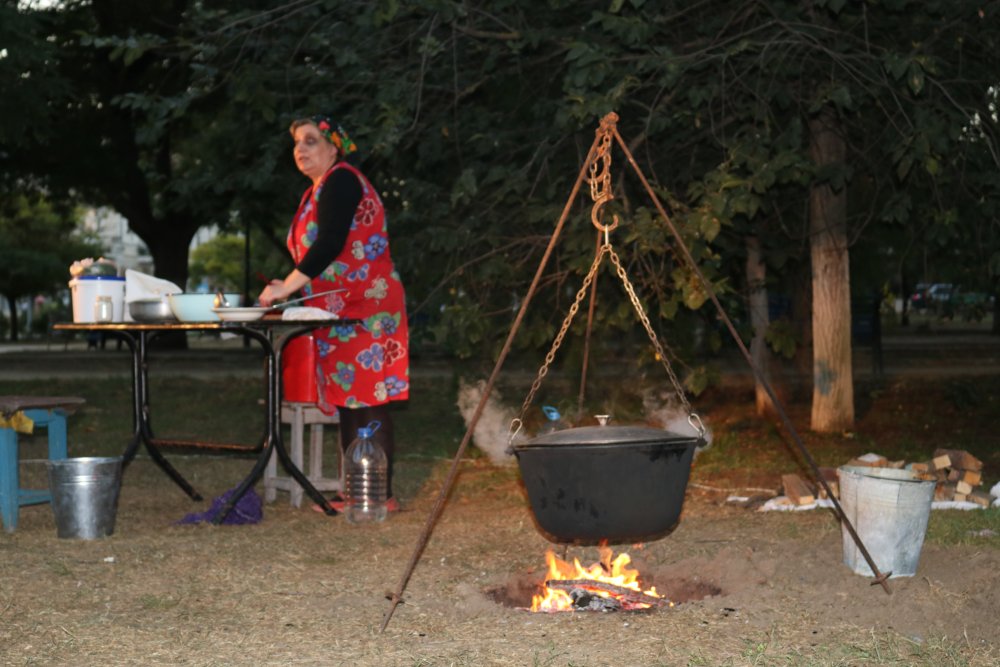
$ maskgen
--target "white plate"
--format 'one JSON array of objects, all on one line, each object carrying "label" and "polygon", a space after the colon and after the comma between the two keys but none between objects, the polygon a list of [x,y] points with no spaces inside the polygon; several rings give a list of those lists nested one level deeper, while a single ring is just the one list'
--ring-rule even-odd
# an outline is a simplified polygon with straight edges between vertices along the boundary
[{"label": "white plate", "polygon": [[264,315],[272,309],[265,307],[218,307],[211,310],[218,315],[221,320],[228,321],[253,321],[261,319]]}]

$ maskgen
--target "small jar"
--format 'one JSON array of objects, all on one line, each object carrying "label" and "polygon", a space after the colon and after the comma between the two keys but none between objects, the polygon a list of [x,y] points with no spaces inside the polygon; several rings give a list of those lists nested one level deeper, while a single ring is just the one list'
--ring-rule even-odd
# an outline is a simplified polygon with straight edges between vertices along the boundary
[{"label": "small jar", "polygon": [[101,323],[113,322],[114,317],[114,308],[112,298],[109,296],[97,296],[95,304],[95,321]]}]

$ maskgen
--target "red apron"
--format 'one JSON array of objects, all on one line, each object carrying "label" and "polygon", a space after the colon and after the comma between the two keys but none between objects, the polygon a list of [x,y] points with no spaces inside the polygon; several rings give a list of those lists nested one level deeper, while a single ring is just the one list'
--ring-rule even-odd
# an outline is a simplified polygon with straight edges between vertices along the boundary
[{"label": "red apron", "polygon": [[307,300],[304,304],[331,312],[340,318],[361,320],[360,324],[321,328],[314,331],[318,405],[326,414],[332,414],[338,406],[353,408],[378,405],[409,398],[408,335],[404,289],[390,257],[384,207],[373,187],[359,170],[344,162],[338,162],[316,187],[308,189],[303,196],[289,232],[287,244],[296,264],[302,260],[317,235],[316,206],[321,190],[331,173],[338,169],[347,169],[358,177],[363,191],[343,250],[326,269],[303,288],[306,295],[336,289],[344,291]]}]

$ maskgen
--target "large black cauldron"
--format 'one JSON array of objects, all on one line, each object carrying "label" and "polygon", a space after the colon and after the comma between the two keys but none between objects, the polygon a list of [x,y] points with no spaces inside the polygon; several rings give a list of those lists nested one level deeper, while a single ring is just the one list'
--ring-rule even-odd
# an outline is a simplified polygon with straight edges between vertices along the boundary
[{"label": "large black cauldron", "polygon": [[664,430],[638,426],[587,426],[552,432],[514,447],[537,527],[552,542],[591,543],[632,543],[664,536],[678,524],[695,448],[704,442],[698,437],[681,435]]}]

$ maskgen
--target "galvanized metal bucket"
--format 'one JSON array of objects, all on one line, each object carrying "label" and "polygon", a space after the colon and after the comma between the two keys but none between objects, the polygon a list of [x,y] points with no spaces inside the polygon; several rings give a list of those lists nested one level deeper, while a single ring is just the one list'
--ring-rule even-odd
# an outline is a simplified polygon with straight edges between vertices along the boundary
[{"label": "galvanized metal bucket", "polygon": [[[839,472],[840,502],[846,516],[852,524],[878,568],[884,573],[891,572],[891,578],[915,575],[925,535],[936,482],[916,479],[910,471],[885,468],[875,468],[856,466],[841,466]],[[856,573],[865,576],[873,576],[873,572],[854,541],[845,528],[843,532],[844,563]]]},{"label": "galvanized metal bucket", "polygon": [[96,539],[113,535],[122,474],[123,457],[82,457],[47,461],[51,498],[51,504],[55,518],[58,538]]}]

